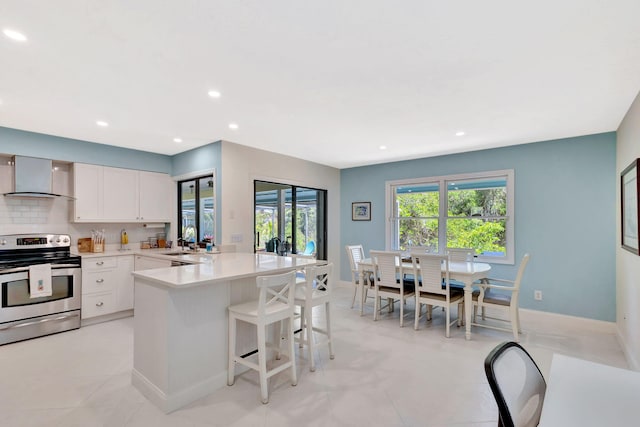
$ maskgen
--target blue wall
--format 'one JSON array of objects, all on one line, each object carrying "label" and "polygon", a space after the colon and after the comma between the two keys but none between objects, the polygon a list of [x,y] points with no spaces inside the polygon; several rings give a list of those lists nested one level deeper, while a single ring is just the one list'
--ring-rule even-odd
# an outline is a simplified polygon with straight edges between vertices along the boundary
[{"label": "blue wall", "polygon": [[[492,276],[514,279],[519,259],[527,252],[532,256],[523,280],[520,301],[520,307],[615,322],[616,179],[616,133],[601,134],[451,155],[341,170],[341,245],[362,243],[367,256],[370,249],[385,249],[385,181],[391,180],[507,169],[515,169],[515,224],[516,266],[493,264]],[[351,203],[355,201],[372,201],[372,222],[351,222]],[[345,252],[341,270],[341,280],[350,280],[349,267]],[[533,290],[542,290],[543,301],[534,301]]]},{"label": "blue wall", "polygon": [[172,175],[177,176],[194,172],[212,169],[216,170],[219,175],[221,167],[221,142],[216,142],[174,155],[172,159]]},{"label": "blue wall", "polygon": [[171,173],[172,163],[170,156],[78,140],[25,131],[10,128],[0,127],[0,153],[36,157],[62,161],[86,163],[99,165],[158,172]]}]

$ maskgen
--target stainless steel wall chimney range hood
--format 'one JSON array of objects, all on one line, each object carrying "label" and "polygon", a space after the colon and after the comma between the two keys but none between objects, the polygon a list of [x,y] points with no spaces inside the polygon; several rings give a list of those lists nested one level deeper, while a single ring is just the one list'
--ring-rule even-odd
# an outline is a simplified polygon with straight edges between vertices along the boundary
[{"label": "stainless steel wall chimney range hood", "polygon": [[61,197],[62,195],[52,193],[52,160],[38,158],[19,156],[13,157],[14,171],[14,178],[15,188],[13,192],[5,193],[4,196],[27,197],[37,197],[44,198]]}]

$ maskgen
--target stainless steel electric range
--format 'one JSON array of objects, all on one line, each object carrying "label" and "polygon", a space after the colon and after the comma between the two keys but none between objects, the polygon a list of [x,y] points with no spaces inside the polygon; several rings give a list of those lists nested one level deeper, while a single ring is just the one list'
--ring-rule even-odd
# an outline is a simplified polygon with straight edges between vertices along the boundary
[{"label": "stainless steel electric range", "polygon": [[[70,253],[70,236],[53,234],[0,235],[0,345],[79,328],[81,317],[81,257]],[[48,264],[43,271],[51,273],[51,284],[50,295],[37,296],[30,285],[30,275],[35,275],[33,266],[39,266],[42,271],[42,264]]]}]

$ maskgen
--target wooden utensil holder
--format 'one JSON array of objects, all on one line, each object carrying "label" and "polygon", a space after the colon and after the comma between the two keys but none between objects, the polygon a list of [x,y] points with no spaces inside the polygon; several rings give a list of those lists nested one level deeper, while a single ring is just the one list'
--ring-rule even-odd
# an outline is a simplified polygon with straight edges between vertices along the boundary
[{"label": "wooden utensil holder", "polygon": [[91,252],[97,253],[101,253],[104,252],[104,242],[98,243],[92,242],[91,247]]},{"label": "wooden utensil holder", "polygon": [[77,248],[78,246],[78,252],[91,252],[92,250],[92,239],[90,238],[79,238],[78,241]]}]

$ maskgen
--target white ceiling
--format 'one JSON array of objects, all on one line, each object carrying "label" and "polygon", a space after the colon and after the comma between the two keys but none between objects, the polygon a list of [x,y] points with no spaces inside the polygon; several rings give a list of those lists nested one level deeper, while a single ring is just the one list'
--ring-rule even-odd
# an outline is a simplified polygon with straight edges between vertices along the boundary
[{"label": "white ceiling", "polygon": [[[183,0],[1,0],[0,27],[22,31],[29,40],[20,44],[0,34],[0,126],[16,128],[170,155],[222,139],[341,168],[610,131],[615,130],[640,89],[640,0],[546,0],[530,2],[507,0],[402,0],[245,1]],[[211,89],[219,90],[223,96],[214,100],[206,94]],[[97,127],[96,119],[110,122],[107,128]],[[237,131],[227,128],[230,121],[239,124]],[[180,145],[172,141],[177,136],[184,140]]]}]

